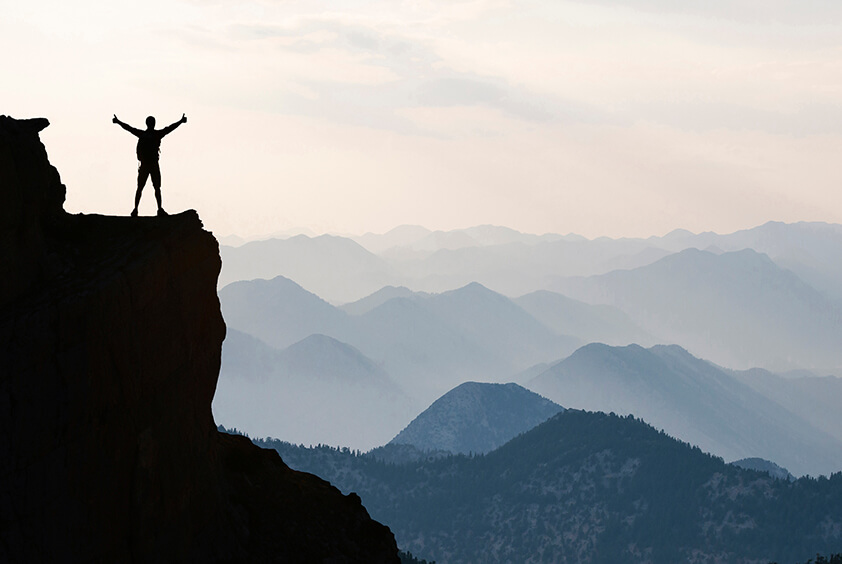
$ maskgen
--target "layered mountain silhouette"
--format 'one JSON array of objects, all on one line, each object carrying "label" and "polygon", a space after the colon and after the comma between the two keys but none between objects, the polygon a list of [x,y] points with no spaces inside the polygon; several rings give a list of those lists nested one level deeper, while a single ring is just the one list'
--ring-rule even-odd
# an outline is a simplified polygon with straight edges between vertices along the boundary
[{"label": "layered mountain silhouette", "polygon": [[219,279],[220,287],[239,280],[270,279],[282,274],[328,299],[340,303],[352,301],[398,281],[398,277],[389,264],[348,238],[326,235],[312,237],[298,235],[287,239],[272,239],[247,243],[237,247],[221,247],[221,254],[224,266]]},{"label": "layered mountain silhouette", "polygon": [[[840,350],[842,289],[842,226],[822,223],[769,224],[725,235],[677,230],[664,236],[644,239],[587,239],[572,235],[531,235],[500,227],[486,226],[448,232],[433,232],[417,226],[403,226],[383,235],[366,234],[355,242],[337,237],[323,239],[300,237],[282,241],[254,243],[261,277],[287,276],[331,303],[345,303],[344,311],[360,316],[391,298],[443,293],[475,283],[507,296],[521,296],[516,303],[554,332],[586,342],[604,342],[611,345],[677,343],[697,355],[733,369],[760,367],[775,371],[808,369],[820,374],[842,374],[842,354]],[[232,259],[231,280],[257,276],[237,266],[239,259]],[[288,250],[273,251],[274,246],[305,249],[289,255]],[[370,354],[360,343],[350,343]],[[591,305],[589,312],[577,301]],[[331,263],[341,254],[336,269]],[[323,331],[344,341],[346,337]],[[464,379],[484,379],[466,374]],[[565,303],[564,297],[578,300]]]},{"label": "layered mountain silhouette", "polygon": [[500,245],[464,247],[452,249],[442,249],[431,252],[413,252],[405,256],[394,251],[390,262],[401,275],[401,284],[417,290],[440,293],[475,281],[505,295],[516,296],[543,289],[552,289],[555,281],[568,276],[602,274],[618,268],[631,268],[648,264],[669,254],[666,250],[654,248],[645,241],[599,239],[592,241],[577,238],[534,242],[514,242]]},{"label": "layered mountain silhouette", "polygon": [[429,296],[429,294],[415,292],[403,286],[398,287],[392,286],[386,286],[366,297],[356,301],[342,305],[340,309],[351,315],[362,315],[368,312],[394,298],[416,298]]},{"label": "layered mountain silhouette", "polygon": [[[607,296],[616,289],[628,314],[615,305],[593,305],[543,290],[511,300],[476,283],[438,295],[414,292],[404,287],[386,287],[359,301],[335,307],[286,278],[232,283],[219,292],[228,324],[273,346],[278,351],[317,333],[353,347],[382,370],[411,399],[403,416],[384,409],[381,429],[370,438],[361,433],[343,444],[364,450],[387,440],[423,407],[464,381],[494,382],[514,379],[565,406],[635,414],[679,437],[729,460],[760,456],[786,466],[798,474],[826,474],[840,468],[840,435],[837,378],[826,378],[824,388],[817,379],[785,379],[763,370],[731,373],[691,355],[676,355],[668,364],[664,347],[616,349],[594,345],[581,350],[558,366],[569,366],[590,358],[581,381],[551,384],[549,379],[532,380],[587,339],[606,343],[653,342],[655,333],[669,333],[723,356],[748,358],[751,342],[757,345],[751,358],[760,358],[769,346],[764,340],[769,333],[779,335],[776,356],[787,355],[791,363],[797,353],[812,350],[831,359],[837,353],[827,337],[811,343],[804,335],[823,323],[828,334],[834,331],[833,303],[763,255],[749,251],[721,254],[691,250],[673,255],[644,268],[575,281],[585,294],[604,287]],[[237,423],[232,403],[224,422],[260,436],[284,436],[278,427],[257,429],[255,414]],[[700,380],[706,393],[698,394],[675,386],[690,377],[666,377],[676,371]],[[263,402],[268,391],[256,385],[239,391],[243,407],[251,395]],[[225,343],[226,358],[246,357],[235,349],[248,344],[232,340]],[[344,441],[314,439],[299,434],[285,438],[307,443]],[[602,368],[603,356],[634,356]],[[645,391],[630,386],[635,377],[646,385]],[[333,402],[313,397],[317,406]],[[368,421],[371,429],[377,427],[375,414]],[[564,337],[567,330],[579,332],[576,337]],[[263,362],[263,372],[274,372]],[[766,377],[751,379],[753,372]],[[783,406],[778,416],[775,405]]]},{"label": "layered mountain silhouette", "polygon": [[550,361],[570,353],[581,343],[578,339],[558,334],[541,323],[510,299],[476,284],[440,294],[421,294],[395,288],[385,288],[363,301],[339,308],[331,305],[286,278],[280,277],[274,279],[236,282],[219,291],[223,311],[230,326],[280,349],[317,332],[353,346],[384,369],[403,389],[422,404],[428,404],[454,386],[469,380],[494,381],[504,379],[538,361]]},{"label": "layered mountain silhouette", "polygon": [[375,517],[390,526],[401,545],[419,557],[452,563],[556,562],[669,564],[692,561],[722,561],[737,564],[804,561],[815,554],[838,551],[842,514],[842,473],[817,480],[803,478],[795,482],[774,478],[765,471],[744,470],[680,442],[634,418],[566,410],[486,455],[469,457],[462,455],[409,460],[403,464],[380,462],[374,453],[361,455],[338,449],[297,447],[280,441],[258,441],[262,446],[276,449],[291,466],[313,472],[338,484],[343,491],[356,491]]},{"label": "layered mountain silhouette", "polygon": [[[508,295],[520,295],[548,287],[558,278],[580,275],[601,274],[617,268],[630,268],[648,264],[670,253],[646,240],[626,239],[621,240],[601,239],[590,241],[578,236],[530,235],[499,227],[483,226],[460,231],[444,233],[427,232],[422,243],[400,233],[403,229],[397,227],[398,237],[367,235],[356,239],[368,246],[369,251],[351,239],[335,236],[308,237],[302,234],[289,238],[250,242],[236,247],[223,246],[221,250],[224,266],[220,279],[222,286],[234,281],[259,278],[270,279],[282,274],[333,303],[344,303],[360,299],[387,285],[406,286],[414,290],[439,293],[476,282]],[[383,238],[400,242],[404,244],[389,245]],[[424,228],[406,227],[407,234]]]},{"label": "layered mountain silhouette", "polygon": [[521,352],[505,343],[500,343],[500,348],[490,349],[484,347],[439,316],[429,302],[411,298],[395,298],[354,319],[352,324],[359,329],[346,336],[348,340],[378,362],[422,404],[428,403],[452,387],[467,380],[476,379],[493,380],[505,377],[513,364],[512,358]]},{"label": "layered mountain silhouette", "polygon": [[587,302],[612,305],[623,310],[642,328],[662,341],[680,344],[694,354],[731,368],[743,369],[760,367],[778,371],[799,368],[836,370],[842,365],[842,308],[822,293],[814,289],[793,273],[776,265],[769,257],[749,249],[720,254],[690,249],[669,256],[645,267],[587,278],[571,279],[559,283],[558,288],[564,294]]},{"label": "layered mountain silhouette", "polygon": [[226,321],[229,326],[254,336],[276,348],[282,349],[315,333],[342,337],[349,331],[348,315],[286,277],[277,277],[271,280],[260,279],[233,283],[220,290],[219,295]]},{"label": "layered mountain silhouette", "polygon": [[203,227],[195,211],[155,219],[66,214],[63,209],[65,189],[37,134],[48,125],[47,119],[21,120],[0,116],[0,367],[0,562],[399,562],[392,532],[370,518],[357,495],[345,495],[322,479],[289,469],[276,454],[256,447],[244,438],[218,433],[211,412],[225,329],[216,292],[220,262],[217,242]]},{"label": "layered mountain silhouette", "polygon": [[554,234],[539,235],[525,234],[506,227],[487,225],[449,231],[431,231],[423,227],[404,225],[393,229],[383,235],[368,233],[359,237],[351,237],[371,252],[387,256],[397,256],[404,255],[408,252],[433,252],[444,249],[455,250],[464,248],[494,246],[516,243],[532,244],[562,240],[581,240],[579,236],[565,236]]},{"label": "layered mountain silhouette", "polygon": [[536,361],[545,360],[551,351],[572,351],[581,341],[575,338],[553,332],[510,299],[486,288],[478,283],[474,282],[462,288],[433,296],[423,302],[435,315],[468,339],[488,351],[507,351],[502,359],[511,365],[506,369],[511,373],[514,369],[532,364]]},{"label": "layered mountain silhouette", "polygon": [[450,453],[477,454],[489,452],[501,446],[516,436],[531,429],[562,410],[562,407],[516,384],[502,384],[466,382],[445,394],[419,415],[391,441],[391,445],[410,445],[423,452],[445,451]]},{"label": "layered mountain silhouette", "polygon": [[786,467],[796,474],[827,475],[842,468],[842,443],[838,440],[711,363],[697,358],[678,346],[657,346],[647,349],[634,345],[620,347],[592,344],[583,347],[526,384],[528,388],[571,408],[635,415],[679,438],[728,460],[761,457]]},{"label": "layered mountain silhouette", "polygon": [[585,343],[598,342],[613,345],[625,345],[634,343],[646,346],[656,344],[656,339],[638,326],[621,310],[615,307],[606,305],[591,305],[554,292],[541,290],[514,299],[515,302],[539,321],[561,335],[573,335]]},{"label": "layered mountain silhouette", "polygon": [[418,412],[419,405],[406,395],[381,367],[352,346],[323,335],[314,334],[282,350],[274,349],[258,339],[230,329],[223,352],[222,370],[213,405],[213,411],[217,422],[227,427],[235,427],[254,436],[278,436],[290,441],[305,444],[351,445],[366,450],[384,444]]},{"label": "layered mountain silhouette", "polygon": [[814,222],[801,222],[790,224],[778,222],[769,222],[761,226],[724,235],[712,233],[693,234],[688,232],[678,233],[664,238],[665,247],[677,251],[690,247],[703,249],[714,246],[724,251],[736,251],[748,248],[767,255],[779,265],[795,273],[807,283],[837,300],[842,302],[842,263],[838,260],[842,253],[842,225]]},{"label": "layered mountain silhouette", "polygon": [[402,248],[411,245],[415,242],[421,240],[433,232],[423,226],[413,225],[401,225],[390,230],[386,233],[382,234],[378,234],[369,232],[357,237],[352,237],[352,239],[371,252],[377,254],[381,253],[395,247]]},{"label": "layered mountain silhouette", "polygon": [[753,369],[746,371],[729,372],[738,380],[777,403],[789,411],[798,414],[815,427],[842,441],[842,379],[837,377],[808,375],[788,378],[760,369]]},{"label": "layered mountain silhouette", "polygon": [[[842,226],[816,222],[784,223],[770,222],[761,226],[724,235],[709,232],[696,234],[679,229],[662,237],[609,239],[604,237],[592,240],[576,235],[533,235],[498,226],[482,226],[445,232],[434,232],[419,226],[402,226],[382,235],[369,233],[352,239],[370,252],[363,254],[357,246],[349,247],[337,238],[308,241],[304,239],[254,243],[254,248],[238,251],[223,246],[222,253],[227,265],[222,277],[223,282],[261,277],[268,279],[281,275],[291,278],[335,304],[357,300],[385,285],[403,285],[416,291],[441,292],[475,282],[512,297],[537,291],[557,289],[557,280],[574,276],[592,276],[619,269],[629,270],[650,264],[670,254],[693,248],[720,253],[750,249],[768,255],[776,264],[793,272],[803,280],[837,302],[842,301],[842,267],[838,258],[842,253]],[[339,248],[347,249],[334,273],[341,273],[344,287],[335,287],[334,281],[314,280],[323,273],[321,265],[332,263]],[[374,280],[384,280],[380,285],[371,286]]]}]

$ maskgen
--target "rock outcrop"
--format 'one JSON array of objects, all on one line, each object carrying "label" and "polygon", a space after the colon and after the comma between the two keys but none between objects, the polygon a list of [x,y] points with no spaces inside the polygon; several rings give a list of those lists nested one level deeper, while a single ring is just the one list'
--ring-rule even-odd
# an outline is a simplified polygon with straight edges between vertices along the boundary
[{"label": "rock outcrop", "polygon": [[211,412],[225,331],[215,287],[221,266],[216,239],[204,229],[195,211],[162,218],[128,218],[67,214],[63,209],[65,190],[38,137],[48,120],[17,120],[0,115],[0,430],[0,562],[398,562],[395,540],[388,528],[372,521],[356,495],[343,496],[335,487],[312,475],[290,470],[276,453],[255,447],[247,439],[218,433]]}]

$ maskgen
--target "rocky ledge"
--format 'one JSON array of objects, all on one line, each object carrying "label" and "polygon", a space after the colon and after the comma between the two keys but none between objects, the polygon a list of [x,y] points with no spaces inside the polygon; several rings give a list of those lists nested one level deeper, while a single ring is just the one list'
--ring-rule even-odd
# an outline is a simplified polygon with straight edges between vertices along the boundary
[{"label": "rocky ledge", "polygon": [[259,449],[244,438],[218,433],[211,412],[225,331],[215,287],[221,264],[216,239],[204,229],[195,210],[163,218],[130,218],[67,214],[63,209],[65,189],[37,134],[49,124],[46,119],[22,120],[0,117],[0,319],[0,562],[398,562],[395,540],[388,528],[370,519],[356,494],[345,496],[328,483],[312,475],[290,470],[275,452]]}]

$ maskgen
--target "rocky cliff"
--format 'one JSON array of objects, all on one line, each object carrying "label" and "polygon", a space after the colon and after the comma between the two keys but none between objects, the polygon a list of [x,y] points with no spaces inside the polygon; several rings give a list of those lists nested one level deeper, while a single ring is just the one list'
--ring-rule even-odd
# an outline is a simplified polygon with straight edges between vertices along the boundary
[{"label": "rocky cliff", "polygon": [[194,210],[163,218],[128,218],[66,214],[63,209],[65,189],[38,136],[48,120],[16,120],[0,115],[0,445],[0,562],[398,562],[395,540],[389,529],[371,520],[356,494],[346,496],[316,476],[290,470],[275,452],[259,449],[243,438],[217,433],[211,411],[225,331],[215,287],[221,266],[216,239],[204,229]]}]

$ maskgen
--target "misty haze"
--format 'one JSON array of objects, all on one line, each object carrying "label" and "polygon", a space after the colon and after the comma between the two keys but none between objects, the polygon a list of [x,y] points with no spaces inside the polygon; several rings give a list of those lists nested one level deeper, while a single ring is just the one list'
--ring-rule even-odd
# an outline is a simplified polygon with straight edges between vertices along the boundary
[{"label": "misty haze", "polygon": [[842,3],[828,0],[687,2],[659,0],[445,0],[403,1],[146,0],[139,2],[3,1],[0,23],[0,461],[0,562],[480,564],[842,564]]},{"label": "misty haze", "polygon": [[[518,560],[526,557],[517,542],[539,542],[565,561],[587,561],[585,554],[521,524],[516,544],[492,552],[437,529],[421,529],[411,523],[412,513],[441,514],[421,502],[397,501],[397,491],[384,498],[382,489],[410,487],[401,474],[389,475],[388,467],[451,473],[465,480],[495,459],[511,473],[517,438],[568,412],[600,412],[628,416],[725,463],[733,470],[700,470],[698,487],[714,476],[750,470],[786,484],[801,476],[832,476],[836,484],[842,464],[842,310],[842,226],[831,223],[770,223],[725,235],[678,230],[661,237],[592,240],[573,234],[532,235],[496,225],[435,232],[419,226],[401,226],[383,234],[278,236],[248,242],[240,237],[221,246],[220,303],[228,329],[213,408],[216,422],[231,432],[246,433],[262,447],[276,449],[291,466],[327,477],[345,491],[361,492],[374,516],[394,525],[400,546],[445,562]],[[447,505],[450,516],[478,510],[486,503],[479,498],[466,505]],[[489,541],[500,534],[495,523],[471,516]],[[412,486],[434,495],[447,485],[435,480]],[[641,458],[630,458],[619,473],[638,476]],[[436,537],[434,549],[414,539],[421,530]],[[545,456],[554,457],[555,447],[547,442]],[[501,495],[491,484],[483,495]],[[540,463],[570,468],[548,459]],[[485,511],[519,513],[496,507]],[[557,527],[567,518],[555,516]]]},{"label": "misty haze", "polygon": [[[223,367],[213,410],[219,423],[256,436],[271,436],[297,443],[342,446],[365,451],[386,444],[438,397],[466,382],[519,383],[568,408],[632,414],[727,461],[760,456],[800,474],[830,474],[842,464],[842,425],[837,405],[842,389],[837,378],[842,368],[842,293],[842,275],[835,257],[842,256],[842,227],[835,224],[769,224],[727,235],[680,231],[649,239],[592,240],[570,235],[531,235],[492,225],[443,233],[406,225],[382,235],[277,238],[221,247],[223,266],[219,296],[229,333],[223,347]],[[809,409],[811,400],[831,411]],[[665,358],[659,351],[681,351]]]}]

